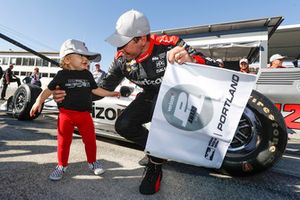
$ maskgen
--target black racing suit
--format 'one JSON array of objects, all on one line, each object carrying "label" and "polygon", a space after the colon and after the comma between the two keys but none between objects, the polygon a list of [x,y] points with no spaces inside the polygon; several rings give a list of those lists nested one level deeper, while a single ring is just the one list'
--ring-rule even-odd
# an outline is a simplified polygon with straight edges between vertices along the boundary
[{"label": "black racing suit", "polygon": [[125,77],[143,89],[143,92],[139,93],[135,99],[121,114],[118,118],[115,124],[115,128],[118,133],[125,138],[134,142],[145,148],[148,135],[148,130],[142,125],[151,121],[158,93],[167,65],[167,51],[168,51],[176,46],[184,46],[188,53],[200,64],[211,64],[211,60],[206,60],[201,53],[197,52],[192,48],[186,44],[183,40],[176,36],[169,36],[165,35],[161,36],[151,35],[150,40],[150,45],[146,53],[143,54],[134,60],[127,62],[122,52],[117,52],[114,61],[111,66],[106,77],[102,81],[101,87],[111,91],[115,89]]}]

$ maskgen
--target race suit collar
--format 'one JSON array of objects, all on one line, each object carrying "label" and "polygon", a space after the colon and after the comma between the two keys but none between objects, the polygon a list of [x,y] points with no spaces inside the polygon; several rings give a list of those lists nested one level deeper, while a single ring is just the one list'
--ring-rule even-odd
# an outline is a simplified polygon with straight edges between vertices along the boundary
[{"label": "race suit collar", "polygon": [[142,54],[135,59],[137,63],[141,63],[142,62],[152,54],[152,52],[154,45],[154,37],[156,36],[152,35],[151,35],[150,39],[149,43],[150,42],[149,46],[146,52]]}]

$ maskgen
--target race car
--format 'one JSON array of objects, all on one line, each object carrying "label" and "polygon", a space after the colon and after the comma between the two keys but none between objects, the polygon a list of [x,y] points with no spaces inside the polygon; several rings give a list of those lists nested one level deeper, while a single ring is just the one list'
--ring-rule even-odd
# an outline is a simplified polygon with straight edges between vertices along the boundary
[{"label": "race car", "polygon": [[[250,96],[232,140],[220,170],[221,172],[236,175],[240,175],[244,176],[258,173],[268,169],[274,165],[281,157],[285,150],[287,142],[287,130],[283,116],[271,100],[256,90],[253,90]],[[268,56],[265,49],[268,49],[268,39],[271,34],[281,22],[281,18],[268,18],[264,19],[250,21],[222,25],[207,26],[166,31],[160,31],[160,33],[175,34],[184,38],[187,43],[203,52],[213,58],[221,57],[225,61],[225,65],[232,69],[237,65],[239,59],[247,55],[248,60],[253,62],[258,61],[258,66],[266,66]],[[114,124],[117,117],[122,110],[127,107],[135,96],[140,91],[135,85],[125,84],[119,87],[123,94],[120,99],[109,97],[94,101],[92,114],[96,129],[98,135],[124,140],[126,140],[117,134],[114,128]],[[17,89],[15,93],[1,108],[20,120],[32,120],[39,116],[30,117],[29,112],[35,100],[41,91],[40,87],[28,84],[23,84]],[[259,70],[258,76],[258,84],[264,72]],[[51,106],[51,101],[53,107],[53,100],[44,104],[45,108]]]},{"label": "race car", "polygon": [[[258,92],[253,90],[236,130],[235,135],[229,147],[221,168],[220,172],[236,175],[248,175],[257,173],[265,170],[274,165],[284,152],[287,142],[287,131],[283,117],[279,111],[271,101],[263,95]],[[93,102],[93,109],[92,113],[97,135],[115,139],[127,141],[126,139],[117,134],[114,128],[115,121],[124,108],[126,108],[140,90],[135,86],[126,84],[126,86],[120,86],[117,90],[121,90],[122,98],[107,97]],[[30,110],[41,90],[38,86],[27,84],[23,84],[18,88],[13,96],[8,99],[6,103],[1,106],[2,111],[4,109],[9,113],[19,120],[32,120],[39,116],[40,112],[32,118],[29,114]],[[44,104],[44,109],[56,107],[51,100]],[[144,125],[149,127],[149,124]]]}]

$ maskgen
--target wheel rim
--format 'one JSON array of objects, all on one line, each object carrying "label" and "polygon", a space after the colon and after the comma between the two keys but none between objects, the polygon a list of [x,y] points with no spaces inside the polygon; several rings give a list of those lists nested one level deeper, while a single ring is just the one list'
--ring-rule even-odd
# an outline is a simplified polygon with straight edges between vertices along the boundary
[{"label": "wheel rim", "polygon": [[22,110],[22,109],[25,105],[27,96],[26,97],[26,92],[24,90],[20,90],[18,94],[18,96],[16,96],[15,103],[15,108],[17,111]]},{"label": "wheel rim", "polygon": [[226,157],[227,156],[234,157],[238,157],[245,156],[249,154],[255,150],[259,144],[261,140],[261,136],[262,124],[260,120],[258,119],[253,111],[247,107],[246,107],[244,111],[238,126],[234,137],[228,149]]}]

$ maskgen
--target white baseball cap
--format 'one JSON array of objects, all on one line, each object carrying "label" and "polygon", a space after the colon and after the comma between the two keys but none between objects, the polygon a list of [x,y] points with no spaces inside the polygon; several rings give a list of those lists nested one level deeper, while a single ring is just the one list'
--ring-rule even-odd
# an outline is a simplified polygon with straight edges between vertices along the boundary
[{"label": "white baseball cap", "polygon": [[67,55],[72,53],[76,53],[82,55],[87,56],[89,60],[96,62],[99,62],[101,59],[101,55],[100,53],[90,52],[87,48],[84,42],[77,40],[71,39],[67,39],[62,45],[60,50],[60,54],[59,54],[61,59]]},{"label": "white baseball cap", "polygon": [[279,54],[275,54],[270,57],[270,62],[274,62],[272,61],[283,59],[287,57],[285,56],[283,56]]},{"label": "white baseball cap", "polygon": [[248,59],[244,58],[242,58],[239,62],[240,64],[243,63],[243,62],[248,64]]},{"label": "white baseball cap", "polygon": [[112,35],[108,37],[105,41],[116,47],[120,47],[125,45],[131,40],[135,37],[146,35],[150,33],[150,27],[149,22],[146,16],[142,13],[138,11],[134,10],[130,10],[121,15],[118,20],[116,24],[115,31]]}]

